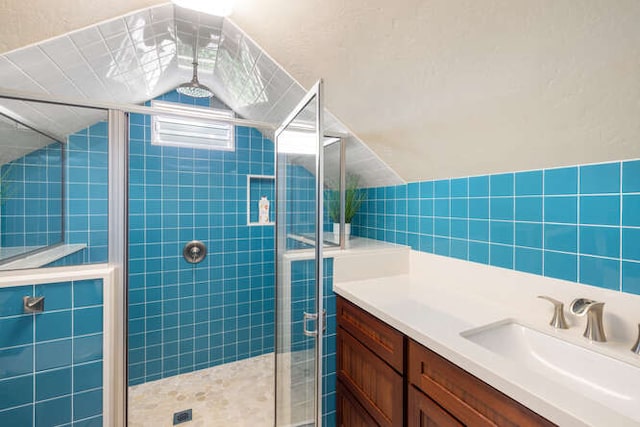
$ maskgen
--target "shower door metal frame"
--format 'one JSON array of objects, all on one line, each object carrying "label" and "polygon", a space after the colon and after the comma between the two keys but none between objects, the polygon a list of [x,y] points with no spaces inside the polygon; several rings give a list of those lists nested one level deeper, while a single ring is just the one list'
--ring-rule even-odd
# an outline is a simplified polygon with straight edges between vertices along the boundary
[{"label": "shower door metal frame", "polygon": [[[279,127],[274,132],[274,141],[276,145],[275,154],[275,176],[279,177],[278,170],[280,166],[278,160],[278,137],[315,98],[316,105],[316,120],[317,126],[316,133],[317,139],[315,149],[316,196],[315,253],[315,287],[316,295],[314,319],[316,324],[316,331],[310,331],[314,334],[315,346],[315,364],[314,375],[315,379],[314,396],[314,426],[322,427],[322,406],[323,384],[322,380],[323,364],[323,345],[325,322],[324,316],[319,314],[324,312],[324,276],[323,271],[324,265],[323,250],[324,174],[324,133],[323,82],[320,78],[291,112]],[[278,392],[277,356],[278,344],[278,324],[275,328],[275,370],[274,393],[277,400]],[[276,214],[276,252],[278,249],[278,218]],[[277,419],[277,401],[274,405],[274,425]],[[278,271],[279,262],[276,262],[276,272],[275,276],[277,281],[281,272]],[[276,286],[276,302],[278,299],[278,286]],[[277,322],[278,313],[274,316]],[[280,199],[276,194],[276,202]],[[279,191],[278,184],[275,191]]]}]

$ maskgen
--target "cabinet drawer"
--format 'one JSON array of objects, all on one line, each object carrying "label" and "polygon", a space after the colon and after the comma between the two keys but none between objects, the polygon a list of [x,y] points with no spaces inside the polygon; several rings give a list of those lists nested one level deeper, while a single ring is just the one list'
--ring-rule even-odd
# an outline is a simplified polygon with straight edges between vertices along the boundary
[{"label": "cabinet drawer", "polygon": [[376,422],[379,426],[392,427],[399,427],[403,425],[403,378],[387,364],[351,335],[344,329],[339,326],[337,336],[337,377],[342,383],[346,390],[351,393]]},{"label": "cabinet drawer", "polygon": [[353,395],[347,391],[340,381],[338,381],[336,386],[337,416],[337,423],[338,427],[377,427],[378,425],[357,401]]},{"label": "cabinet drawer", "polygon": [[408,375],[410,383],[416,386],[465,425],[480,426],[554,426],[550,422],[440,356],[420,345],[409,340]]},{"label": "cabinet drawer", "polygon": [[403,374],[404,342],[404,338],[403,334],[351,303],[340,297],[337,297],[337,322],[341,326],[399,372]]},{"label": "cabinet drawer", "polygon": [[464,427],[461,423],[444,410],[427,396],[413,386],[409,386],[408,397],[408,427]]}]

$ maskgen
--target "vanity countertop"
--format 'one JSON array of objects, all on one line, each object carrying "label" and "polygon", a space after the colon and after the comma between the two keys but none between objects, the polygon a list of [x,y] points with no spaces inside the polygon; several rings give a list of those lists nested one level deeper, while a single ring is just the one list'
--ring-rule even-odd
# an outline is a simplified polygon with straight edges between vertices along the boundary
[{"label": "vanity countertop", "polygon": [[[508,319],[512,319],[545,333],[582,346],[594,346],[598,352],[609,355],[640,368],[640,364],[628,350],[627,335],[613,333],[609,343],[588,343],[581,335],[584,326],[572,318],[573,327],[568,330],[554,330],[548,323],[552,306],[535,298],[535,293],[542,291],[557,297],[552,284],[550,289],[525,290],[513,293],[511,301],[519,301],[520,305],[506,302],[511,297],[504,291],[496,298],[489,289],[483,297],[483,292],[465,292],[463,287],[449,285],[447,277],[459,275],[461,270],[470,269],[465,274],[477,277],[476,287],[492,277],[483,278],[482,274],[502,274],[513,279],[520,273],[487,267],[431,255],[417,255],[412,251],[411,274],[400,274],[364,280],[336,281],[333,291],[384,321],[414,340],[436,352],[482,380],[560,426],[636,426],[640,424],[640,418],[633,419],[567,388],[561,384],[499,356],[461,336],[461,332]],[[435,267],[456,269],[457,273],[448,275],[444,272],[429,274]],[[625,304],[637,304],[638,298],[629,303],[627,297]],[[583,284],[577,290],[588,292]],[[420,268],[415,268],[417,262],[422,264]],[[599,290],[593,290],[599,298]]]}]

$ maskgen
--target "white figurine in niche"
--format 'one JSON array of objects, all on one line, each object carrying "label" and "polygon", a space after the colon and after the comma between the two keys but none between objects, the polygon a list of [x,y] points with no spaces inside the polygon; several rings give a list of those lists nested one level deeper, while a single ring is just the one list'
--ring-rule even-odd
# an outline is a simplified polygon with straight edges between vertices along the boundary
[{"label": "white figurine in niche", "polygon": [[269,221],[269,217],[270,203],[267,197],[268,196],[262,196],[259,202],[259,214],[258,223],[261,224],[267,224],[271,221]]}]

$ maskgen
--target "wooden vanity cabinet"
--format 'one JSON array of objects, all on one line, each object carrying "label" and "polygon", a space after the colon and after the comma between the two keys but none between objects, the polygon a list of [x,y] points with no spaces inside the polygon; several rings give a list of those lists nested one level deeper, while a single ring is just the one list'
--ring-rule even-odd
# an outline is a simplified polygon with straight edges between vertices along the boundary
[{"label": "wooden vanity cabinet", "polygon": [[[361,421],[367,420],[366,426],[402,427],[404,423],[404,355],[405,339],[402,334],[344,299],[337,298],[337,317],[338,329],[337,334],[338,426],[360,425]],[[357,413],[359,408],[363,408],[366,415]],[[347,412],[340,412],[346,408]]]},{"label": "wooden vanity cabinet", "polygon": [[337,412],[338,426],[345,427],[374,426],[442,427],[477,426],[554,426],[550,422],[427,348],[405,336],[401,333],[343,298],[337,297],[337,324]]}]

